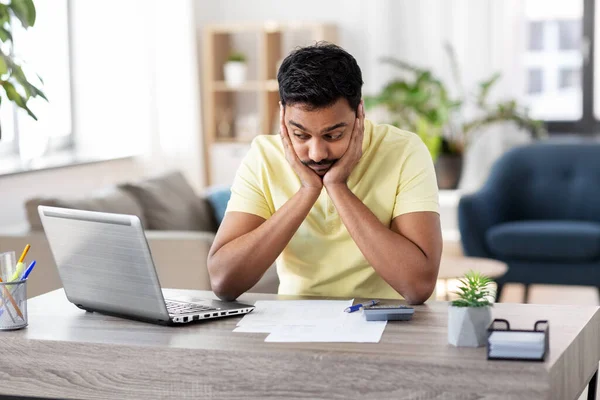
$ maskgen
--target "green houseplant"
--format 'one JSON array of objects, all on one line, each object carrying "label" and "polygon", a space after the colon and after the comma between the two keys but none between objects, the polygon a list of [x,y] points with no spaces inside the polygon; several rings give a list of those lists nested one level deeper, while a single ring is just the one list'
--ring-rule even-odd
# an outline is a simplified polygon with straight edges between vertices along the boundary
[{"label": "green houseplant", "polygon": [[[459,93],[453,96],[444,82],[429,70],[415,66],[392,57],[381,58],[382,62],[393,66],[399,70],[401,77],[390,81],[377,95],[365,96],[365,108],[381,106],[388,111],[390,118],[388,123],[418,134],[427,146],[436,164],[439,187],[445,189],[452,189],[456,187],[462,170],[462,159],[464,151],[474,139],[477,132],[487,125],[509,121],[526,130],[534,137],[538,138],[547,135],[543,123],[530,117],[527,109],[521,106],[514,100],[508,100],[497,102],[490,102],[488,98],[491,91],[502,76],[497,72],[489,78],[480,82],[474,90],[466,91],[462,86],[458,64],[453,49],[449,44],[445,48],[449,58],[453,77]],[[476,110],[473,117],[467,119],[464,112],[466,106]]]},{"label": "green houseplant", "polygon": [[246,61],[246,57],[243,53],[236,51],[237,52],[233,52],[229,55],[228,60],[230,62],[238,62],[245,63]]},{"label": "green houseplant", "polygon": [[[32,0],[5,0],[0,3],[0,84],[7,99],[20,108],[26,111],[33,119],[37,120],[35,115],[28,106],[28,102],[31,98],[40,97],[48,101],[42,90],[38,86],[42,85],[42,80],[38,76],[39,83],[32,83],[34,80],[27,76],[23,69],[23,64],[15,55],[13,51],[13,34],[14,28],[18,22],[26,29],[33,27],[36,20],[36,10]],[[5,96],[0,96],[0,107],[2,101]],[[0,126],[0,140],[1,138],[1,124]]]},{"label": "green houseplant", "polygon": [[224,74],[225,80],[228,86],[233,87],[239,86],[245,82],[246,78],[247,71],[246,60],[246,56],[242,53],[238,51],[234,51],[228,56],[227,61],[224,66]]},{"label": "green houseplant", "polygon": [[456,346],[475,347],[484,346],[487,339],[486,331],[491,322],[491,310],[493,294],[491,287],[493,281],[488,277],[473,271],[469,271],[460,281],[460,285],[457,292],[458,299],[451,302],[449,309],[448,320],[448,339],[449,343]]}]

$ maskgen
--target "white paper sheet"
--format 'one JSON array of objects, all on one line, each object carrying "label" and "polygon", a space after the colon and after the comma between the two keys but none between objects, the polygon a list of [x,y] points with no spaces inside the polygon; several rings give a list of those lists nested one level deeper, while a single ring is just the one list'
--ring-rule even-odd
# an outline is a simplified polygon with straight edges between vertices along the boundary
[{"label": "white paper sheet", "polygon": [[386,327],[387,321],[365,321],[362,310],[354,313],[344,313],[343,317],[335,321],[327,322],[312,326],[300,325],[293,326],[287,325],[281,325],[272,331],[270,335],[264,340],[267,342],[348,342],[371,343],[378,343]]},{"label": "white paper sheet", "polygon": [[238,323],[233,332],[255,333],[260,332],[271,333],[264,341],[271,342],[370,342],[375,343],[379,342],[386,325],[386,321],[366,321],[361,311],[345,314],[344,309],[352,304],[353,300],[346,301],[328,300],[279,300],[277,301],[257,301],[253,312],[244,316]]},{"label": "white paper sheet", "polygon": [[243,326],[238,326],[234,328],[233,332],[238,333],[269,333],[273,331],[274,329],[278,327],[278,325],[241,325]]},{"label": "white paper sheet", "polygon": [[244,327],[247,329],[254,329],[253,332],[269,332],[276,327],[281,326],[313,326],[323,322],[334,322],[348,314],[343,311],[346,307],[352,305],[353,300],[344,301],[336,300],[264,300],[266,301],[256,301],[254,310],[250,313],[245,315],[237,324],[238,327]]}]

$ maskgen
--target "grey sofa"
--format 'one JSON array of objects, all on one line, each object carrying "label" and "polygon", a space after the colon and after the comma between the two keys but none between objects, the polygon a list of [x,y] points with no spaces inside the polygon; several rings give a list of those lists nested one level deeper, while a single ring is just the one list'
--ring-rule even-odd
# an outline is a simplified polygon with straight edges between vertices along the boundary
[{"label": "grey sofa", "polygon": [[[32,246],[27,258],[38,262],[28,282],[28,297],[36,296],[61,287],[59,276],[37,213],[37,206],[41,204],[62,207],[138,215],[144,224],[147,238],[161,284],[165,288],[211,290],[210,282],[206,266],[207,257],[219,223],[222,219],[228,197],[228,188],[209,188],[198,196],[178,172],[171,172],[158,177],[110,188],[75,199],[38,198],[30,199],[25,205],[28,217],[28,221],[19,226],[0,228],[0,252],[13,250],[19,254],[27,243]],[[251,291],[276,294],[279,284],[276,271],[273,266]]]}]

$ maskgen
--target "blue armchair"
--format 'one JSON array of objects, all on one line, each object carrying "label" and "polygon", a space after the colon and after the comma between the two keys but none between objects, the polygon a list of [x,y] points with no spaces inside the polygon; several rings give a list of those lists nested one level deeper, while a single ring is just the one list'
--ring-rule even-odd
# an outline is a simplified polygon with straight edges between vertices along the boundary
[{"label": "blue armchair", "polygon": [[479,192],[461,197],[458,210],[460,233],[465,254],[469,256],[492,258],[506,262],[509,268],[506,274],[497,280],[499,297],[505,283],[511,282],[525,284],[525,302],[527,302],[529,284],[557,284],[594,286],[600,289],[600,143],[592,142],[575,143],[540,143],[517,148],[506,153],[496,162],[484,187]]}]

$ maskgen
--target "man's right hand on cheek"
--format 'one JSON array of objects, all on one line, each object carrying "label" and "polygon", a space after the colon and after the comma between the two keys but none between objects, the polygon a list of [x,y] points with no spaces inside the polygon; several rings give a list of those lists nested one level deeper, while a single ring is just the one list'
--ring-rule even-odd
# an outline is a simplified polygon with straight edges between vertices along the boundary
[{"label": "man's right hand on cheek", "polygon": [[284,106],[280,104],[280,133],[282,140],[286,158],[288,162],[292,167],[300,180],[303,188],[312,189],[321,191],[323,184],[322,178],[315,172],[301,162],[294,149],[285,124],[285,110]]}]

